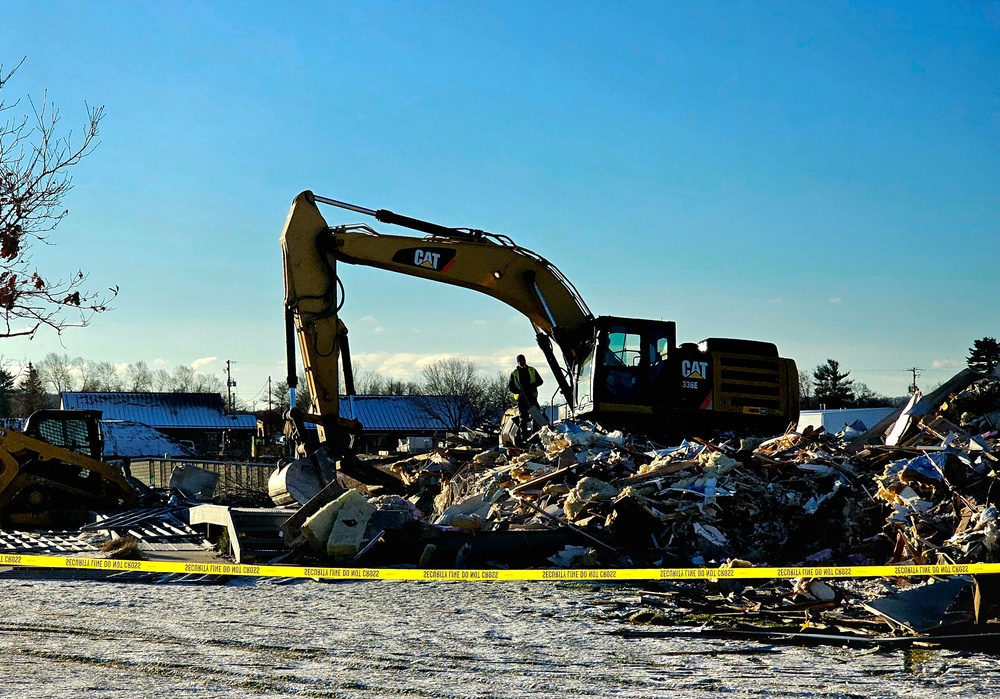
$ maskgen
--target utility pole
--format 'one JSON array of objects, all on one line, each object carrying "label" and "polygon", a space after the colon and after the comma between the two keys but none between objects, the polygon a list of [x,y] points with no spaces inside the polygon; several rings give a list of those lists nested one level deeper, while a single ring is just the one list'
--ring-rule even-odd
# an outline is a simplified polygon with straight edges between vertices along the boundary
[{"label": "utility pole", "polygon": [[226,362],[227,386],[228,410],[229,414],[233,412],[233,398],[234,394],[233,390],[236,385],[236,381],[232,379],[231,370],[231,363],[229,359]]},{"label": "utility pole", "polygon": [[917,380],[918,376],[917,372],[922,370],[916,367],[912,367],[905,370],[912,372],[912,383],[909,389],[910,394],[916,393],[918,389],[917,384]]},{"label": "utility pole", "polygon": [[273,416],[272,391],[272,385],[271,378],[269,375],[268,380],[268,405],[267,416],[265,424],[267,425],[267,436],[269,439],[274,432]]}]

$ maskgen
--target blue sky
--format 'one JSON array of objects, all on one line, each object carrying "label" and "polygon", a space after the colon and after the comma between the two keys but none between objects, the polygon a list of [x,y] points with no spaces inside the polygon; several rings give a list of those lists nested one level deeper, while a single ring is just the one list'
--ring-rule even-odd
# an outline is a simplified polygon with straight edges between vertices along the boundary
[{"label": "blue sky", "polygon": [[[85,328],[1,341],[0,354],[14,365],[54,352],[122,363],[189,364],[219,375],[231,359],[241,398],[259,401],[268,376],[283,378],[282,287],[278,237],[291,200],[301,190],[442,223],[501,232],[550,259],[572,280],[595,313],[677,320],[681,341],[724,336],[769,340],[806,370],[834,357],[854,378],[887,395],[903,395],[917,366],[923,388],[940,383],[961,368],[974,339],[999,335],[1000,131],[1000,2],[775,2],[747,3],[443,2],[207,3],[43,2],[2,1],[0,60],[6,69],[27,58],[2,95],[6,102],[44,93],[61,109],[64,129],[82,127],[85,103],[106,107],[99,148],[75,170],[68,216],[34,260],[49,275],[84,269],[94,287],[120,286],[115,308]],[[342,266],[348,299],[343,312],[361,368],[407,378],[429,360],[448,355],[471,357],[489,372],[508,368],[519,351],[540,362],[529,323],[500,302],[471,292],[367,269]],[[327,210],[331,224],[361,221],[356,214]]]}]

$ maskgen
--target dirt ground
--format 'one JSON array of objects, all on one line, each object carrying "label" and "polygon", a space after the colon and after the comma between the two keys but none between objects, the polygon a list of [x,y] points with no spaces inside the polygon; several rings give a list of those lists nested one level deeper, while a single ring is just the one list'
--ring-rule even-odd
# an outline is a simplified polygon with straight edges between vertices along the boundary
[{"label": "dirt ground", "polygon": [[692,638],[624,638],[614,634],[624,626],[614,613],[617,601],[636,599],[638,590],[628,587],[592,587],[554,583],[364,582],[278,584],[272,581],[241,579],[214,586],[132,584],[48,579],[0,579],[0,696],[19,697],[335,697],[715,697],[719,695],[797,697],[933,697],[995,695],[1000,689],[1000,675],[995,656],[934,650],[859,651],[832,647],[808,648]]}]

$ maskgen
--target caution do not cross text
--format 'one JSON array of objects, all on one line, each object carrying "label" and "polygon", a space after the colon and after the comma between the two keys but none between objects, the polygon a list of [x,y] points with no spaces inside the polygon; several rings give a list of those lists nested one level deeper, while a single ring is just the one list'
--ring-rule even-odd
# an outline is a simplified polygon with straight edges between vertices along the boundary
[{"label": "caution do not cross text", "polygon": [[819,567],[764,567],[603,569],[443,569],[331,567],[307,567],[284,565],[251,565],[203,562],[176,562],[10,554],[0,554],[0,565],[17,567],[82,569],[124,572],[345,580],[480,581],[585,581],[594,582],[672,580],[838,578],[944,576],[1000,573],[1000,564],[982,563],[955,565],[898,565]]}]

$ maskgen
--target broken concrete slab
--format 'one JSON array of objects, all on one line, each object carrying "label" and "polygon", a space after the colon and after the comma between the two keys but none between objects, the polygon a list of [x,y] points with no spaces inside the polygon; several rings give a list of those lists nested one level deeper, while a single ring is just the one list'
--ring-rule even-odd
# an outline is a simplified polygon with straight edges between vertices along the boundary
[{"label": "broken concrete slab", "polygon": [[325,545],[326,554],[333,557],[353,556],[360,550],[368,523],[376,508],[362,495],[354,488],[345,493],[332,503],[337,508],[336,517]]}]

